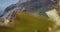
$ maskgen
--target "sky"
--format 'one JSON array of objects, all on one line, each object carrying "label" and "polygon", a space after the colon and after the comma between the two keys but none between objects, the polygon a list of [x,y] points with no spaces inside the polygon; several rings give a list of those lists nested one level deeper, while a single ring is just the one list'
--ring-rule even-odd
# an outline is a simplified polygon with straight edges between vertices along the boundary
[{"label": "sky", "polygon": [[19,0],[0,0],[0,16],[4,13],[4,9],[10,5],[13,4],[17,3]]}]

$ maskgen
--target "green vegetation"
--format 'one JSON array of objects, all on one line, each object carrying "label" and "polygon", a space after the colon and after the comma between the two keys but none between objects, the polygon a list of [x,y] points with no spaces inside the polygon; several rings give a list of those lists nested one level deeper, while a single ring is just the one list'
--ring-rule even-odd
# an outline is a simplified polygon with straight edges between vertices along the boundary
[{"label": "green vegetation", "polygon": [[16,13],[16,15],[13,20],[14,20],[15,25],[13,25],[15,26],[11,28],[1,27],[0,28],[0,32],[35,32],[35,30],[39,30],[41,32],[48,32],[48,28],[54,24],[54,22],[47,19],[47,18],[40,16],[35,16],[31,14],[23,12],[19,13]]}]

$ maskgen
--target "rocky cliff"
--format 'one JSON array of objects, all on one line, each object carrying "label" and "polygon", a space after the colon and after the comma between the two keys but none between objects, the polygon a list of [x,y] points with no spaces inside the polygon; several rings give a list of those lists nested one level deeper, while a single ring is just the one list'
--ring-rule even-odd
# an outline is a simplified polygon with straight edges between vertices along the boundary
[{"label": "rocky cliff", "polygon": [[[45,12],[49,10],[48,5],[51,2],[47,0],[20,0],[19,2],[16,3],[16,4],[14,4],[7,7],[5,10],[4,17],[6,16],[8,18],[9,18],[8,15],[13,15],[12,13],[13,13],[14,11],[17,11],[18,10],[18,11],[22,11],[23,10],[28,12],[37,13],[38,15],[46,16]],[[8,13],[7,11],[9,11]],[[13,11],[13,12],[10,11]],[[7,12],[7,13],[6,12]],[[11,13],[10,12],[11,12]]]}]

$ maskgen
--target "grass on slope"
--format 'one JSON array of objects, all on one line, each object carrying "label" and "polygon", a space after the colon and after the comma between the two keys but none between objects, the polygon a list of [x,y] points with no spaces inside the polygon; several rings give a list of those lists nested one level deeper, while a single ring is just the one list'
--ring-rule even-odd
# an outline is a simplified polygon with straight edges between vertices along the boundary
[{"label": "grass on slope", "polygon": [[[33,15],[26,13],[22,12],[24,13],[21,13],[17,14],[17,18],[16,16],[15,20],[17,24],[15,25],[18,25],[14,27],[20,27],[19,30],[19,31],[26,32],[32,32],[36,29],[40,30],[42,32],[47,32],[48,31],[48,27],[49,27],[54,23],[52,22],[47,19],[40,16],[38,17],[36,17]],[[20,23],[17,22],[18,20],[19,22]],[[17,19],[17,20],[16,21],[16,19]]]},{"label": "grass on slope", "polygon": [[[48,32],[48,28],[54,24],[54,22],[53,21],[49,21],[49,20],[43,17],[39,16],[38,17],[28,13],[23,12],[19,13],[16,13],[16,15],[14,19],[15,23],[14,27],[12,28],[14,29],[11,29],[7,28],[9,29],[3,28],[4,29],[0,28],[0,31],[2,32],[3,29],[3,32],[9,32],[7,31],[12,32],[35,32],[35,30],[39,30],[41,32]],[[1,31],[1,29],[2,29],[2,30]]]}]

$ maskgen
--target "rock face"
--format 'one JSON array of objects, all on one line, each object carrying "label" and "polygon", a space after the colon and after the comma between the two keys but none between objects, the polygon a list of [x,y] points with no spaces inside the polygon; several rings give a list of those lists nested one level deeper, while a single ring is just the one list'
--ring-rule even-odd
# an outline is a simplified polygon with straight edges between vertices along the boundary
[{"label": "rock face", "polygon": [[[47,8],[45,8],[45,6],[48,6],[49,2],[48,0],[20,0],[19,2],[16,3],[16,4],[13,4],[8,7],[5,9],[5,12],[3,17],[5,17],[5,16],[8,18],[9,18],[8,15],[13,15],[13,13],[14,11],[17,11],[18,10],[18,11],[21,11],[21,10],[26,10],[27,12],[32,12],[32,13],[35,12],[38,13],[39,15],[43,15],[44,16],[47,9]],[[12,10],[13,12],[11,12]],[[42,8],[42,7],[44,7]],[[40,11],[42,11],[40,12]],[[7,15],[7,14],[9,14]],[[40,9],[40,10],[39,10]],[[45,10],[44,9],[45,9]],[[11,13],[10,12],[11,12]],[[42,13],[41,12],[42,12]],[[7,15],[7,16],[6,16]]]},{"label": "rock face", "polygon": [[13,18],[11,17],[13,14],[13,12],[19,10],[17,11],[26,10],[28,12],[32,12],[40,13],[40,10],[37,12],[37,10],[44,6],[48,5],[49,1],[47,0],[21,0],[15,4],[13,4],[9,6],[5,9],[4,16],[3,14],[2,18],[6,18],[10,19],[10,17]]},{"label": "rock face", "polygon": [[13,4],[9,6],[5,9],[5,12],[7,12],[15,8],[16,8],[16,4]]},{"label": "rock face", "polygon": [[23,2],[23,0],[21,4],[19,1],[17,5],[19,6],[17,7],[24,7],[27,11],[32,12],[33,12],[38,9],[42,7],[43,6],[48,5],[48,0],[29,0],[31,1],[27,1]]},{"label": "rock face", "polygon": [[13,4],[7,7],[5,10],[4,14],[7,14],[5,13],[12,10],[13,12],[13,9],[16,10],[15,8],[19,9],[20,11],[20,9],[23,10],[27,10],[29,12],[34,12],[38,10],[36,9],[42,8],[40,7],[48,5],[47,1],[48,3],[48,0],[21,0],[15,4]]},{"label": "rock face", "polygon": [[12,10],[13,8],[17,8],[15,7],[17,6],[22,8],[26,8],[25,9],[30,12],[31,10],[31,12],[37,10],[37,9],[42,7],[43,6],[48,5],[48,0],[20,0],[20,1],[16,3],[16,5],[15,4],[11,5],[5,9],[5,11]]},{"label": "rock face", "polygon": [[17,7],[21,9],[26,8],[24,9],[30,12],[34,12],[38,9],[42,7],[48,6],[48,4],[52,4],[51,5],[54,3],[58,3],[55,1],[56,2],[51,2],[51,0],[21,0],[15,4],[13,4],[9,6],[5,9],[5,12],[13,9]]}]

